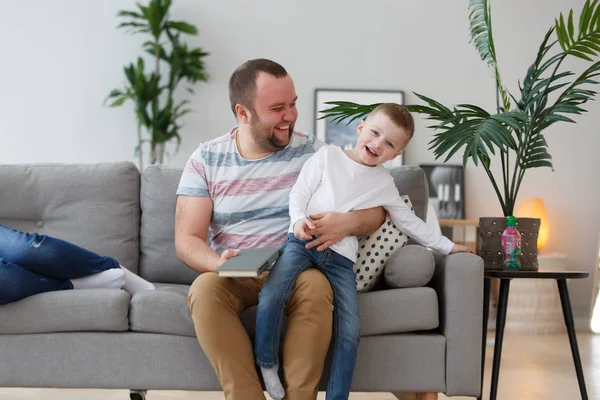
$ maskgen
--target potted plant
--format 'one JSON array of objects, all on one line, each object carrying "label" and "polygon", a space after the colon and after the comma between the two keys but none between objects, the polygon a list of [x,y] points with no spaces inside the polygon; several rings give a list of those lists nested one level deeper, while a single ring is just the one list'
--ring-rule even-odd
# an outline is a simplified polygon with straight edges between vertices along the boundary
[{"label": "potted plant", "polygon": [[[519,99],[504,87],[498,67],[492,33],[491,9],[487,0],[471,0],[469,4],[470,36],[481,58],[491,68],[496,84],[496,113],[491,113],[478,106],[470,104],[460,104],[451,108],[421,94],[413,93],[426,104],[406,106],[410,111],[424,115],[426,119],[436,121],[430,127],[436,130],[429,144],[437,159],[445,155],[444,163],[462,149],[463,167],[471,160],[476,166],[481,165],[485,170],[499,201],[505,217],[513,215],[517,197],[526,171],[532,168],[552,167],[551,156],[547,150],[547,143],[544,137],[544,130],[557,122],[575,122],[571,117],[585,112],[582,105],[595,97],[596,93],[589,87],[599,83],[595,79],[600,73],[600,64],[597,60],[600,49],[600,5],[598,0],[586,1],[577,22],[571,10],[566,18],[562,13],[545,35],[535,58],[519,87]],[[480,225],[483,240],[481,254],[486,263],[486,268],[501,268],[500,235],[505,226],[505,218],[497,219],[481,218]],[[351,121],[365,116],[379,104],[363,105],[346,102],[329,102],[333,107],[323,111],[323,118],[329,118],[338,123],[347,119]],[[530,221],[519,219],[519,231],[526,230],[523,244],[525,260],[522,264],[526,269],[537,269],[537,232],[540,220]],[[590,66],[578,75],[561,67],[566,57],[575,57],[591,62]],[[492,162],[501,162],[501,177],[492,171]]]},{"label": "potted plant", "polygon": [[[150,164],[163,163],[166,143],[175,139],[178,147],[181,139],[179,133],[181,117],[191,111],[186,106],[190,100],[184,100],[177,103],[174,99],[174,94],[180,82],[196,83],[198,81],[207,81],[203,58],[209,55],[200,48],[188,48],[187,44],[181,41],[181,34],[197,35],[198,31],[195,26],[185,22],[171,20],[169,13],[172,0],[151,0],[147,6],[136,3],[138,11],[120,11],[117,15],[124,20],[118,27],[127,29],[134,34],[140,33],[148,35],[152,38],[143,44],[143,51],[153,59],[153,70],[147,74],[145,64],[143,57],[138,57],[137,62],[129,64],[124,69],[126,79],[125,88],[112,90],[104,102],[111,100],[110,107],[118,107],[130,99],[134,104],[137,121],[137,134],[138,144],[135,150],[138,157],[140,171],[143,170],[143,143],[150,143]],[[188,86],[189,93],[195,93]]]}]

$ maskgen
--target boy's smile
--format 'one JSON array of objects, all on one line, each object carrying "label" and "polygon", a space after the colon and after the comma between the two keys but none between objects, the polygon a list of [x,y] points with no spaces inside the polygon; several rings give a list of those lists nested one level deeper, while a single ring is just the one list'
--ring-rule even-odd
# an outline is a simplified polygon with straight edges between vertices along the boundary
[{"label": "boy's smile", "polygon": [[397,125],[386,115],[382,111],[368,116],[366,120],[360,122],[357,130],[359,137],[354,149],[350,150],[348,154],[353,160],[367,166],[375,166],[386,162],[393,159],[399,155],[409,141],[409,137],[404,128]]}]

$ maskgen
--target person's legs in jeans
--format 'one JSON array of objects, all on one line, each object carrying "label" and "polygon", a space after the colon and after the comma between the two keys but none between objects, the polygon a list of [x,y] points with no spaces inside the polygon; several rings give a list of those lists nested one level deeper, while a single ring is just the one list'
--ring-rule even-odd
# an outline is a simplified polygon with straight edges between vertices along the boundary
[{"label": "person's legs in jeans", "polygon": [[290,237],[283,248],[283,252],[270,272],[268,278],[260,292],[256,321],[255,350],[256,363],[260,366],[267,391],[275,399],[282,399],[285,394],[278,375],[279,366],[278,359],[279,347],[285,306],[295,287],[296,281],[301,272],[309,268],[313,265],[310,259],[309,250],[305,249],[303,242]]},{"label": "person's legs in jeans", "polygon": [[0,256],[5,260],[37,274],[58,279],[69,280],[84,277],[114,268],[120,268],[119,262],[109,257],[104,257],[65,241],[45,235],[22,232],[0,225]]},{"label": "person's legs in jeans", "polygon": [[0,259],[0,305],[16,301],[35,294],[52,291],[73,289],[73,285],[70,280],[64,279],[55,279],[37,274],[21,267],[1,258]]},{"label": "person's legs in jeans", "polygon": [[334,296],[334,314],[333,319],[334,331],[333,356],[326,396],[326,400],[347,400],[349,395],[355,366],[360,335],[360,324],[358,312],[358,296],[356,288],[356,279],[352,261],[330,250],[325,250],[323,260],[318,265],[331,284]]},{"label": "person's legs in jeans", "polygon": [[54,237],[19,231],[0,225],[0,257],[18,266],[40,275],[61,280],[67,279],[71,280],[75,289],[98,288],[123,288],[132,295],[141,290],[150,290],[155,289],[153,285],[120,265],[116,260],[110,257],[102,256],[71,243]]}]

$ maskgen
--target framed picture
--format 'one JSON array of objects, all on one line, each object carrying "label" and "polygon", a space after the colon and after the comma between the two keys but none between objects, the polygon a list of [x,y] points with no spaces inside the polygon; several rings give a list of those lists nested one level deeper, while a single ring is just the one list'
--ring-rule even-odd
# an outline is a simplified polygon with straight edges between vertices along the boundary
[{"label": "framed picture", "polygon": [[[355,120],[349,124],[346,120],[337,124],[332,122],[330,118],[324,119],[318,119],[323,115],[319,112],[332,107],[333,106],[324,103],[331,101],[348,101],[360,104],[368,104],[388,102],[392,102],[400,104],[404,104],[404,95],[402,91],[396,90],[362,90],[340,89],[321,89],[317,88],[315,91],[315,120],[314,133],[316,137],[328,144],[336,145],[346,150],[353,148],[357,139],[357,128],[360,120]],[[387,163],[385,167],[391,167],[403,164],[402,159],[402,155]]]},{"label": "framed picture", "polygon": [[464,184],[464,170],[462,165],[430,164],[423,164],[419,166],[424,170],[428,181],[429,193],[429,201],[435,210],[436,214],[439,219],[465,219]]}]

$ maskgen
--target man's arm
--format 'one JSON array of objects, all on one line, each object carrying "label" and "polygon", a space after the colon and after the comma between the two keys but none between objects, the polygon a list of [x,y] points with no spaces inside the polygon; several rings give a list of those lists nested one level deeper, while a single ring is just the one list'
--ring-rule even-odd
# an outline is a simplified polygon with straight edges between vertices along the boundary
[{"label": "man's arm", "polygon": [[347,213],[327,212],[308,216],[314,221],[315,229],[309,232],[309,233],[318,237],[306,245],[307,248],[312,248],[318,246],[317,251],[323,251],[347,236],[365,236],[377,230],[385,220],[386,213],[384,207],[378,207],[369,209],[353,211]]},{"label": "man's arm", "polygon": [[191,268],[199,272],[216,271],[219,264],[220,257],[207,243],[208,228],[210,223],[213,207],[212,198],[206,197],[184,196],[180,195],[177,199],[176,207],[175,226],[175,247],[178,258],[185,264]]}]

